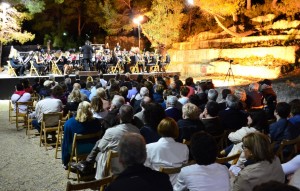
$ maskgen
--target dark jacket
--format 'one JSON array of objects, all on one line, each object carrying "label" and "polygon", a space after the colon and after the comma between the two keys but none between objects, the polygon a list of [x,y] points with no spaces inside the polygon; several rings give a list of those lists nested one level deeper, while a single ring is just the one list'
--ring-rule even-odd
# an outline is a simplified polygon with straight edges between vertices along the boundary
[{"label": "dark jacket", "polygon": [[221,125],[224,129],[225,130],[229,130],[227,129],[233,130],[237,130],[246,125],[247,123],[247,114],[244,112],[239,110],[233,109],[231,109],[227,108],[226,110],[220,111],[219,115],[221,123]]},{"label": "dark jacket", "polygon": [[185,119],[181,119],[177,122],[179,129],[179,136],[177,140],[178,142],[182,142],[184,140],[182,139],[190,140],[191,136],[195,133],[204,130],[204,127],[203,123],[199,120]]},{"label": "dark jacket", "polygon": [[82,45],[81,52],[83,55],[83,59],[91,59],[92,57],[92,53],[94,52],[92,46],[88,45],[84,45],[83,47]]},{"label": "dark jacket", "polygon": [[151,169],[142,165],[135,165],[127,168],[107,187],[106,191],[172,191],[173,189],[169,179],[168,175]]}]

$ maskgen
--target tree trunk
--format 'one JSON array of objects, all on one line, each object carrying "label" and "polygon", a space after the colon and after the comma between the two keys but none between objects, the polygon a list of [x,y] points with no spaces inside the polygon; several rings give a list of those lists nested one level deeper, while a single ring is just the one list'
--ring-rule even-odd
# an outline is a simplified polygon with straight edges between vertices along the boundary
[{"label": "tree trunk", "polygon": [[3,45],[1,41],[0,43],[0,72],[4,71],[3,70],[2,65],[2,49]]},{"label": "tree trunk", "polygon": [[238,18],[237,14],[232,14],[233,22],[234,22],[233,25],[233,30],[234,32],[238,32]]},{"label": "tree trunk", "polygon": [[252,5],[252,1],[251,0],[247,0],[247,10],[250,10]]},{"label": "tree trunk", "polygon": [[272,7],[276,7],[277,5],[277,0],[272,0]]},{"label": "tree trunk", "polygon": [[254,31],[249,31],[242,33],[237,33],[230,30],[223,25],[217,17],[218,16],[213,15],[214,18],[219,26],[226,32],[231,35],[235,37],[243,37],[248,36],[254,33]]},{"label": "tree trunk", "polygon": [[77,23],[78,37],[82,36],[81,35],[81,14],[79,10],[78,15],[78,25]]}]

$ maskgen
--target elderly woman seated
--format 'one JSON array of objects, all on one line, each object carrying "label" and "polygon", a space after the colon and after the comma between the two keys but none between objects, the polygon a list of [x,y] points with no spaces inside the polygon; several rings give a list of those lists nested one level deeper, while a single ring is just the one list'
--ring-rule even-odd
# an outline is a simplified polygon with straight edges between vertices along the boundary
[{"label": "elderly woman seated", "polygon": [[[178,127],[174,119],[168,117],[165,118],[159,123],[157,131],[162,136],[157,142],[148,144],[146,145],[147,151],[147,158],[145,162],[145,166],[147,166],[155,170],[159,170],[160,167],[181,167],[183,164],[188,162],[189,154],[188,147],[184,144],[176,142],[174,139],[178,137],[179,131]],[[170,175],[170,180],[174,186],[178,174],[173,174],[175,175]]]},{"label": "elderly woman seated", "polygon": [[[97,120],[92,117],[93,115],[90,108],[90,103],[86,102],[88,101],[84,101],[79,104],[76,117],[72,117],[67,121],[66,122],[64,126],[64,134],[62,148],[62,162],[65,168],[66,168],[69,162],[72,145],[73,139],[75,133],[80,134],[90,134],[98,132],[101,130],[101,126],[98,120]],[[93,139],[88,142],[88,144],[84,144],[82,151],[77,151],[80,152],[89,153],[95,144],[97,140],[98,139]]]}]

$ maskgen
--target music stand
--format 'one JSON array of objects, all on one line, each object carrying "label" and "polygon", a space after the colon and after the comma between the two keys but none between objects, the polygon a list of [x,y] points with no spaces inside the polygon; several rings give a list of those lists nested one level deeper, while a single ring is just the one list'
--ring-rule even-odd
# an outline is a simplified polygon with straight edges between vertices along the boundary
[{"label": "music stand", "polygon": [[230,60],[229,63],[229,67],[226,75],[224,81],[225,82],[228,77],[228,83],[231,77],[232,77],[235,84],[235,81],[233,73],[231,66],[233,62],[233,60]]}]

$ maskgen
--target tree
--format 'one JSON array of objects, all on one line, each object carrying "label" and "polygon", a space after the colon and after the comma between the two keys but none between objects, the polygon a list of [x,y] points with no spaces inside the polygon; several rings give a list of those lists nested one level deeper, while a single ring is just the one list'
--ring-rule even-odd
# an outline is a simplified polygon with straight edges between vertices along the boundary
[{"label": "tree", "polygon": [[[30,33],[26,31],[22,31],[22,30],[21,26],[23,21],[27,19],[30,19],[30,17],[27,13],[23,13],[19,12],[14,8],[2,8],[0,11],[1,11],[1,15],[0,36],[0,59],[2,56],[2,45],[13,41],[17,41],[21,43],[22,44],[28,41],[30,41],[34,39],[35,35]],[[1,58],[0,60],[0,69],[1,67]]]},{"label": "tree", "polygon": [[181,26],[183,15],[182,11],[184,7],[183,3],[177,0],[154,0],[151,7],[151,11],[145,14],[148,18],[148,21],[142,25],[142,32],[148,39],[151,43],[153,48],[159,45],[164,45],[167,47],[171,46],[175,42],[179,39],[179,33]]},{"label": "tree", "polygon": [[[195,0],[194,4],[199,7],[206,12],[213,16],[217,23],[224,31],[233,36],[240,37],[249,35],[253,33],[252,31],[249,31],[241,34],[237,33],[237,30],[232,31],[225,27],[222,23],[219,18],[225,19],[226,16],[232,16],[232,18],[235,24],[238,22],[238,16],[241,12],[241,11],[245,6],[245,0],[216,0],[212,1],[202,0]],[[249,1],[246,2],[249,3]]]}]

